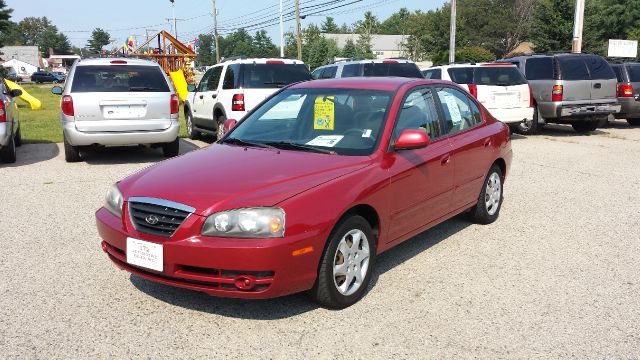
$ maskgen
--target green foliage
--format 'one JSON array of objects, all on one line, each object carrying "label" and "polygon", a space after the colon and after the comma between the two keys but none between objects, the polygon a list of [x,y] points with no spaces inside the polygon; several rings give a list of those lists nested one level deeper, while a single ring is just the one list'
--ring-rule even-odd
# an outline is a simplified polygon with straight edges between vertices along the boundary
[{"label": "green foliage", "polygon": [[7,8],[7,5],[5,4],[5,0],[0,0],[0,47],[4,45],[4,41],[6,41],[6,35],[15,28],[15,24],[9,20],[14,9]]},{"label": "green foliage", "polygon": [[325,21],[321,24],[321,31],[324,33],[339,33],[340,29],[339,28],[335,22],[333,17],[326,17]]},{"label": "green foliage", "polygon": [[[484,48],[477,46],[470,46],[457,49],[456,48],[455,59],[456,62],[473,62],[477,63],[484,62],[490,62],[496,60],[495,54],[488,50]],[[433,55],[432,60],[434,64],[440,65],[444,64],[448,64],[449,60],[449,51],[442,51]]]},{"label": "green foliage", "polygon": [[341,52],[341,56],[347,58],[352,58],[356,57],[357,53],[357,50],[354,42],[350,39],[348,39],[345,44]]},{"label": "green foliage", "polygon": [[567,50],[571,49],[571,43],[573,27],[573,19],[575,4],[574,0],[539,0],[534,8],[532,22],[531,41],[534,43],[536,52],[541,52]]},{"label": "green foliage", "polygon": [[266,58],[279,56],[279,50],[277,46],[273,43],[271,39],[267,34],[266,30],[261,30],[255,33],[253,40],[253,46],[252,57]]},{"label": "green foliage", "polygon": [[90,53],[97,54],[101,52],[104,46],[108,45],[111,41],[109,33],[100,28],[94,29],[90,38],[87,43],[87,48]]},{"label": "green foliage", "polygon": [[393,14],[379,25],[378,34],[395,35],[401,35],[407,33],[407,21],[411,14],[407,8],[401,8],[399,11]]},{"label": "green foliage", "polygon": [[208,66],[212,65],[216,63],[215,51],[214,36],[210,34],[201,34],[198,36],[199,40],[199,45],[198,49],[197,58],[198,65],[203,66]]},{"label": "green foliage", "polygon": [[27,17],[20,21],[16,27],[11,27],[12,34],[9,42],[15,45],[38,46],[42,56],[47,56],[50,48],[56,53],[64,53],[69,51],[71,46],[66,36],[58,31],[57,27],[50,22],[46,17],[39,18],[35,17]]}]

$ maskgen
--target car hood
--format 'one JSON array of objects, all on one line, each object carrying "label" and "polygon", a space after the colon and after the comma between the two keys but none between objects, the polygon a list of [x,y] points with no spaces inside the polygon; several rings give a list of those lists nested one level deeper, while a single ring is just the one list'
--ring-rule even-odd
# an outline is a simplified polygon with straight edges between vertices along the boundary
[{"label": "car hood", "polygon": [[130,176],[118,184],[126,201],[129,197],[153,197],[178,202],[195,208],[197,214],[205,216],[221,210],[253,206],[272,206],[309,189],[364,167],[372,160],[368,157],[339,156],[296,151],[265,149],[222,144],[214,144],[209,147],[191,152],[183,156],[158,163]]}]

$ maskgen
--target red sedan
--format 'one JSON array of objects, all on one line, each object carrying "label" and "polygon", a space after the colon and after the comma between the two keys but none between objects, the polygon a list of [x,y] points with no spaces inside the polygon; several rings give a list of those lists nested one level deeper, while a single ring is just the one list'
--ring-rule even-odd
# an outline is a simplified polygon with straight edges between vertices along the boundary
[{"label": "red sedan", "polygon": [[270,298],[307,290],[323,306],[342,309],[360,300],[368,287],[377,255],[423,231],[464,211],[473,222],[488,224],[497,219],[502,201],[503,185],[512,157],[509,130],[464,90],[450,82],[400,78],[351,78],[306,82],[287,87],[272,96],[238,123],[229,119],[225,125],[231,129],[218,143],[145,169],[113,185],[102,208],[95,213],[103,249],[117,266],[141,277],[169,285],[202,291],[211,295],[244,298]]}]

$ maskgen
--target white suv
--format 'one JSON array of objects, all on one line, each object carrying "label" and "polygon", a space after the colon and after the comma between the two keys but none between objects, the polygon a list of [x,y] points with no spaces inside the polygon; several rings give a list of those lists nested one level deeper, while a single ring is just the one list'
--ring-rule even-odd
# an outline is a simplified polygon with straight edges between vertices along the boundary
[{"label": "white suv", "polygon": [[296,82],[311,80],[311,76],[309,71],[302,61],[287,59],[259,59],[233,58],[222,62],[208,69],[197,86],[190,85],[184,108],[188,136],[192,139],[197,139],[202,132],[216,135],[219,139],[224,133],[224,123],[226,119],[241,120],[247,113],[280,88]]},{"label": "white suv", "polygon": [[480,64],[458,64],[433,67],[423,70],[424,77],[428,79],[441,79],[456,82],[466,89],[483,104],[494,117],[510,126],[513,132],[527,133],[527,129],[532,126],[534,114],[534,107],[531,89],[523,74],[513,65],[506,63],[482,63]]}]

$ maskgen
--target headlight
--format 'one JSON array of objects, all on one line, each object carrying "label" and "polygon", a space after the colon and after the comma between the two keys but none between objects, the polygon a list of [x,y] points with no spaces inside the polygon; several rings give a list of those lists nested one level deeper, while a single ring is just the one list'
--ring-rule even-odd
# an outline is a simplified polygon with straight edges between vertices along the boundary
[{"label": "headlight", "polygon": [[116,216],[121,217],[122,215],[123,201],[123,197],[119,189],[116,184],[113,184],[107,192],[104,207]]},{"label": "headlight", "polygon": [[279,208],[266,208],[248,208],[225,211],[216,213],[209,216],[206,220],[201,231],[202,235],[222,237],[257,238],[272,238],[284,236],[285,220],[285,215],[283,210]]}]

